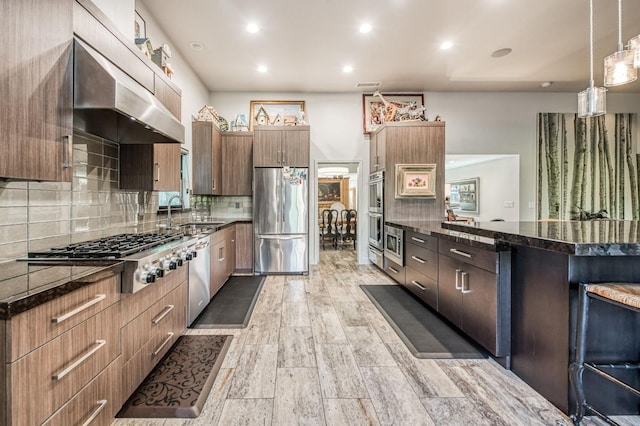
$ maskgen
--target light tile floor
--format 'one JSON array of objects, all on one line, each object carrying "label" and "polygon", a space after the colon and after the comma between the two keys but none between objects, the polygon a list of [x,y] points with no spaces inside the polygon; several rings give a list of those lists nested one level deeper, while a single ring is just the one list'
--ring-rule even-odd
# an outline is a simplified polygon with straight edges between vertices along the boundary
[{"label": "light tile floor", "polygon": [[[198,419],[116,419],[114,426],[151,425],[438,425],[446,426],[469,425],[571,425],[571,421],[521,380],[492,360],[425,360],[414,358],[360,288],[361,284],[391,284],[391,280],[373,266],[356,264],[354,250],[321,250],[320,265],[312,267],[308,276],[268,276],[248,327],[244,329],[187,330],[186,334],[232,334],[234,338],[202,413]],[[619,418],[625,424],[640,424],[637,417]],[[602,423],[585,420],[582,425],[588,426]]]}]

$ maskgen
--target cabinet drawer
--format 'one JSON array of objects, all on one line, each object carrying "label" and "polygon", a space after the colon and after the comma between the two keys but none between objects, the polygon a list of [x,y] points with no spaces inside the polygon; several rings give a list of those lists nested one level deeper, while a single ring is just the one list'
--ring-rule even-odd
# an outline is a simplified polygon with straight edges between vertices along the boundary
[{"label": "cabinet drawer", "polygon": [[45,422],[43,426],[56,426],[79,425],[89,422],[93,426],[109,426],[122,405],[121,384],[121,357],[119,357],[66,404]]},{"label": "cabinet drawer", "polygon": [[440,254],[444,254],[453,258],[478,267],[494,273],[497,271],[497,265],[498,257],[497,252],[470,246],[442,239],[439,244],[439,250]]},{"label": "cabinet drawer", "polygon": [[11,337],[9,353],[9,361],[13,361],[65,332],[119,300],[120,294],[120,275],[118,274],[84,287],[13,317],[9,323]]},{"label": "cabinet drawer", "polygon": [[119,328],[114,318],[118,318],[118,303],[92,317],[17,361],[9,366],[10,384],[9,397],[13,424],[40,424],[55,411],[64,404],[120,354]]},{"label": "cabinet drawer", "polygon": [[387,274],[389,276],[393,279],[398,283],[404,285],[405,283],[405,268],[390,260],[385,258],[383,263],[384,265],[384,270]]},{"label": "cabinet drawer", "polygon": [[438,238],[434,236],[424,234],[410,231],[405,231],[405,241],[414,245],[434,251],[438,251]]},{"label": "cabinet drawer", "polygon": [[406,266],[411,268],[433,279],[437,279],[438,268],[437,259],[438,254],[437,252],[420,247],[413,244],[407,243],[405,246],[405,258]]},{"label": "cabinet drawer", "polygon": [[409,290],[419,298],[433,308],[437,310],[438,306],[438,286],[437,281],[419,272],[411,267],[406,267],[406,288]]}]

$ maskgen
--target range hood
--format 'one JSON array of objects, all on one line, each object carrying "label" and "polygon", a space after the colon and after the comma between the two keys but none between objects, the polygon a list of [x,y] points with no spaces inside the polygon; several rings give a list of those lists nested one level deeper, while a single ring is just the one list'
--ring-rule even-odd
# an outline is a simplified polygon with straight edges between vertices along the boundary
[{"label": "range hood", "polygon": [[155,96],[99,53],[83,42],[75,38],[74,43],[74,128],[118,143],[129,144],[160,143],[184,143],[185,137],[184,127]]}]

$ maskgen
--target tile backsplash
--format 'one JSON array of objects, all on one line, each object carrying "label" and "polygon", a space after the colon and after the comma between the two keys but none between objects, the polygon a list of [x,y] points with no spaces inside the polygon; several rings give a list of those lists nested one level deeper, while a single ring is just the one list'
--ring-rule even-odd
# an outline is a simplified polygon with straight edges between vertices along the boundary
[{"label": "tile backsplash", "polygon": [[[73,182],[20,182],[8,181],[0,182],[0,262],[25,257],[29,251],[43,250],[53,247],[122,233],[153,232],[158,230],[157,224],[166,222],[166,214],[158,215],[158,194],[153,192],[124,190],[119,189],[119,145],[91,135],[75,133],[73,141]],[[174,224],[186,223],[194,219],[199,211],[213,218],[252,218],[252,201],[251,197],[192,197],[192,212],[174,212]]]}]

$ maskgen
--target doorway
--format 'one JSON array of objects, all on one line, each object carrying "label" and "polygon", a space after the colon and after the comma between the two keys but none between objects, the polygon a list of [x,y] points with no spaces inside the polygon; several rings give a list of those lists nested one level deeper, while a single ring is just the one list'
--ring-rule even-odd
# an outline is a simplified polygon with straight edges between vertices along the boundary
[{"label": "doorway", "polygon": [[[316,199],[318,223],[317,227],[319,262],[323,262],[327,256],[339,256],[354,265],[358,263],[358,248],[360,239],[357,230],[357,222],[359,210],[358,199],[359,171],[360,163],[351,161],[326,161],[317,163],[317,178]],[[328,219],[326,211],[323,218],[323,210],[331,210],[335,218],[330,229],[328,229]]]}]

